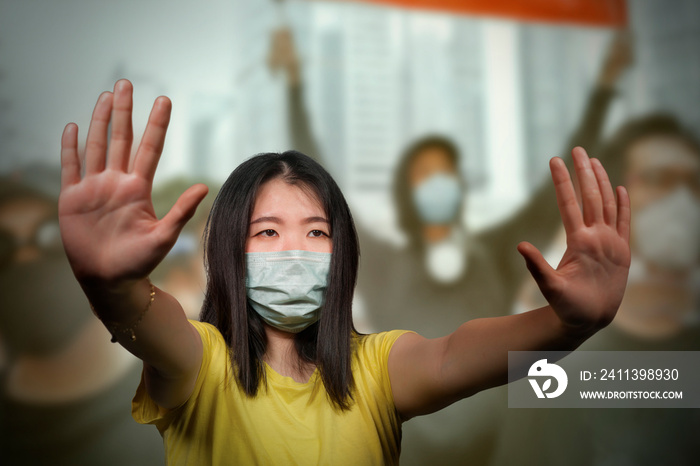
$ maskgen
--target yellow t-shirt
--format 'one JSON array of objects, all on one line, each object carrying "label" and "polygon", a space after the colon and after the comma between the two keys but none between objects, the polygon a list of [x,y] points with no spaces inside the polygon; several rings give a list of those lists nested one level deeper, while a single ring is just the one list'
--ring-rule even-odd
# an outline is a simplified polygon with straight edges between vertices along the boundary
[{"label": "yellow t-shirt", "polygon": [[188,400],[178,408],[167,410],[158,407],[148,395],[142,379],[132,403],[132,415],[137,422],[155,424],[163,436],[167,465],[312,465],[321,464],[344,465],[365,465],[398,464],[401,436],[401,424],[394,405],[387,367],[389,353],[393,344],[405,331],[398,330],[358,337],[352,368],[356,386],[354,403],[349,411],[341,411],[331,406],[317,370],[305,384],[279,374],[266,364],[267,388],[263,385],[255,398],[248,398],[232,377],[227,346],[220,332],[210,324],[191,321],[200,334],[204,348],[202,363],[193,392]]}]

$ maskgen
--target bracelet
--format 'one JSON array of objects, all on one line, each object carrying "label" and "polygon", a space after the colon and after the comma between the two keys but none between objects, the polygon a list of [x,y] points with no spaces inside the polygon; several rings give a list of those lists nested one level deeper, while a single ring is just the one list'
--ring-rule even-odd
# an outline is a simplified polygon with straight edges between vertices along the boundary
[{"label": "bracelet", "polygon": [[[149,278],[148,282],[150,286],[150,299],[144,310],[140,313],[137,319],[130,325],[126,325],[114,322],[106,322],[102,321],[105,326],[112,336],[110,341],[113,343],[117,342],[117,333],[128,335],[131,342],[136,340],[135,330],[142,320],[143,318],[150,308],[155,298],[155,288]],[[99,318],[91,302],[90,307],[93,313]]]}]

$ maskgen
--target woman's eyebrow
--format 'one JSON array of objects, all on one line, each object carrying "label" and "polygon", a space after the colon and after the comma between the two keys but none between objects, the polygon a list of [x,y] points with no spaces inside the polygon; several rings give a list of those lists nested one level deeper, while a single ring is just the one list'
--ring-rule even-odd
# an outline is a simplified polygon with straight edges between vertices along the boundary
[{"label": "woman's eyebrow", "polygon": [[278,217],[272,216],[263,216],[251,221],[250,224],[254,224],[266,222],[277,223],[279,224],[284,222]]},{"label": "woman's eyebrow", "polygon": [[[259,223],[268,222],[275,223],[279,224],[284,223],[282,219],[278,217],[274,216],[263,216],[249,222],[251,225]],[[326,218],[318,216],[307,217],[307,218],[303,219],[301,223],[305,224],[316,223],[330,223]]]},{"label": "woman's eyebrow", "polygon": [[303,220],[302,223],[306,224],[315,223],[327,223],[328,225],[329,221],[326,218],[317,216],[312,216],[314,217],[309,217]]}]

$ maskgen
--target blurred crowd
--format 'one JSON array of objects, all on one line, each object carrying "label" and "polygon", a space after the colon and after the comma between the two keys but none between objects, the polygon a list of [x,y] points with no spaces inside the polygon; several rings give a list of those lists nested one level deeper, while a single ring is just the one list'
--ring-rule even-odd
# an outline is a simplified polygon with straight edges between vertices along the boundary
[{"label": "blurred crowd", "polygon": [[[62,251],[56,213],[58,172],[34,167],[0,178],[0,464],[163,464],[162,442],[156,430],[133,422],[129,405],[140,376],[141,364],[118,345],[111,345],[108,332],[92,314]],[[480,155],[463,153],[450,134],[430,134],[406,143],[394,169],[391,196],[399,229],[407,240],[402,246],[386,241],[368,224],[357,222],[362,258],[356,298],[356,328],[365,333],[406,327],[428,337],[445,336],[467,320],[526,311],[546,304],[515,248],[519,241],[529,241],[542,250],[555,267],[565,247],[553,186],[547,179],[513,215],[485,230],[473,231],[463,214],[469,187],[462,168],[466,158]],[[577,125],[559,154],[570,165],[570,149],[579,144],[604,163],[614,184],[628,188],[633,211],[632,264],[626,295],[615,320],[580,349],[616,351],[699,351],[700,345],[700,145],[695,130],[668,112],[635,116],[604,138],[603,128],[622,76],[634,63],[634,43],[627,31],[620,31],[610,43]],[[505,387],[483,392],[432,415],[413,419],[403,425],[402,464],[569,464],[594,465],[697,464],[699,457],[700,409],[508,410]],[[178,298],[189,318],[197,319],[205,288],[202,236],[217,186],[209,181],[183,177],[160,184],[153,196],[155,212],[163,215],[187,186],[202,180],[210,186],[210,194],[152,277],[153,282]],[[283,28],[272,32],[267,67],[286,76],[287,121],[291,146],[325,164],[333,174],[332,154],[322,153],[304,98],[305,84],[291,29]]]}]

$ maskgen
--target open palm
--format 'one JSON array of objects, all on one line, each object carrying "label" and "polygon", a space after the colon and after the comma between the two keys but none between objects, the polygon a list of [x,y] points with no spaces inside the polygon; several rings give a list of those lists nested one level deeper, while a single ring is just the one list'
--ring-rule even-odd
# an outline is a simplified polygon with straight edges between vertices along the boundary
[{"label": "open palm", "polygon": [[519,250],[525,258],[529,269],[543,294],[564,324],[584,333],[595,330],[609,323],[614,317],[624,294],[630,262],[629,234],[630,228],[630,214],[629,199],[624,187],[618,187],[616,198],[606,172],[598,160],[589,158],[583,148],[577,147],[573,152],[574,165],[581,193],[581,208],[579,206],[571,179],[565,165],[561,159],[552,159],[550,166],[556,190],[559,209],[567,236],[567,249],[556,270],[552,269],[535,247],[528,243],[520,243]]},{"label": "open palm", "polygon": [[[155,215],[151,200],[152,182],[163,147],[171,108],[170,100],[161,96],[155,102],[142,139],[137,151],[131,156],[133,137],[131,118],[133,89],[130,82],[121,79],[115,85],[114,92],[105,92],[99,97],[93,113],[87,138],[85,155],[82,164],[77,149],[78,127],[72,123],[65,127],[61,144],[62,185],[59,200],[59,220],[65,249],[77,278],[82,281],[99,280],[107,283],[142,278],[148,275],[165,256],[176,240],[179,233],[207,192],[206,185],[195,185],[184,192],[167,215],[159,220]],[[108,145],[108,129],[111,120],[112,126]]]}]

